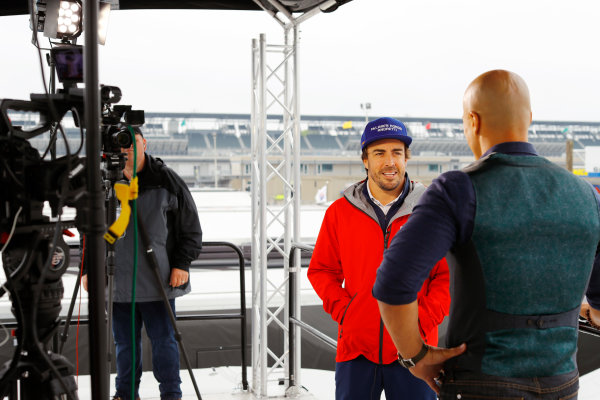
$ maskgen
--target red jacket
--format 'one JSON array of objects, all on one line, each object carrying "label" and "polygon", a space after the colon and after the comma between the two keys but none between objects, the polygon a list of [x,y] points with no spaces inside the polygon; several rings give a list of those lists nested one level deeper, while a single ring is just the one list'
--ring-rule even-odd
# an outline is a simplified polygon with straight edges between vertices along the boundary
[{"label": "red jacket", "polygon": [[[377,270],[383,258],[384,247],[388,247],[395,234],[407,220],[414,206],[425,189],[422,184],[411,182],[409,193],[389,224],[385,236],[374,211],[363,192],[364,181],[354,185],[346,190],[343,198],[337,200],[327,210],[323,221],[308,270],[308,277],[313,287],[323,302],[324,309],[338,324],[338,341],[336,362],[348,361],[362,355],[373,362],[387,364],[397,361],[396,349],[382,322],[376,300],[372,295]],[[441,259],[433,268],[418,295],[419,323],[422,337],[429,345],[438,345],[438,326],[448,313],[450,304],[448,267],[445,259]]]}]

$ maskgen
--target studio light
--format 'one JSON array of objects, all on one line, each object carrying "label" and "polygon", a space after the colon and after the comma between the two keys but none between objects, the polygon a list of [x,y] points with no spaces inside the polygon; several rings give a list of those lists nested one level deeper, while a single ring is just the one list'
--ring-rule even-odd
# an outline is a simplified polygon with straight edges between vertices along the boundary
[{"label": "studio light", "polygon": [[76,38],[82,33],[82,6],[80,0],[47,0],[46,5],[46,11],[44,27],[44,35],[47,37],[68,40]]},{"label": "studio light", "polygon": [[[83,12],[81,0],[37,0],[35,5],[36,23],[37,32],[44,32],[44,36],[54,39],[60,39],[64,42],[71,41],[76,42],[73,40],[80,36],[83,30]],[[111,0],[111,2],[103,1],[98,1],[98,43],[104,46],[107,33],[109,17],[111,8],[118,9],[118,0]],[[33,22],[30,22],[30,26],[33,30]]]}]

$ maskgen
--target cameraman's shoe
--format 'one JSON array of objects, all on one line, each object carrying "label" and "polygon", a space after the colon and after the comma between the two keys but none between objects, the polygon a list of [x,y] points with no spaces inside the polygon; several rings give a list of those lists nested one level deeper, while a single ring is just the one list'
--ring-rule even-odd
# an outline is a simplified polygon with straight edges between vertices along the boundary
[{"label": "cameraman's shoe", "polygon": [[[114,400],[122,400],[124,399],[119,396],[115,396],[111,399]],[[139,396],[136,400],[140,400]]]}]

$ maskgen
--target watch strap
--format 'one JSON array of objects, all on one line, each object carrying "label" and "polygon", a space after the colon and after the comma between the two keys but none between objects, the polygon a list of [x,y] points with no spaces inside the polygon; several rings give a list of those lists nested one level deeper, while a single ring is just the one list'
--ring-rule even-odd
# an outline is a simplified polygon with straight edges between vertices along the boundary
[{"label": "watch strap", "polygon": [[423,343],[423,345],[419,353],[413,357],[408,359],[404,359],[398,351],[398,362],[404,367],[408,369],[414,367],[420,360],[424,358],[428,351],[429,347],[426,343]]}]

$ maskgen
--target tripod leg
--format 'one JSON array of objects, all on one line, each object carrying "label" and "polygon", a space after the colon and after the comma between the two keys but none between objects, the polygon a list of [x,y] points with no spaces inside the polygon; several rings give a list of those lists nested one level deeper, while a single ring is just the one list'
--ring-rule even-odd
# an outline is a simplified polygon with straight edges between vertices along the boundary
[{"label": "tripod leg", "polygon": [[114,274],[108,274],[108,287],[107,310],[107,328],[108,334],[107,336],[109,353],[108,354],[109,372],[112,359],[112,326],[113,304],[113,296],[114,278]]},{"label": "tripod leg", "polygon": [[67,316],[66,316],[64,329],[61,335],[61,342],[59,348],[58,354],[62,354],[63,349],[66,342],[68,338],[68,334],[71,320],[77,296],[80,286],[81,278],[81,274],[78,275],[71,300]]},{"label": "tripod leg", "polygon": [[177,327],[176,319],[170,306],[167,294],[163,286],[162,279],[160,275],[159,265],[153,250],[150,244],[150,240],[144,225],[142,216],[138,207],[138,227],[147,258],[152,269],[159,288],[160,288],[161,296],[168,312],[173,329],[175,333],[174,336],[177,341],[185,362],[197,396],[198,400],[202,399],[184,346],[181,334]]},{"label": "tripod leg", "polygon": [[18,400],[18,385],[17,380],[13,380],[15,381],[11,382],[10,387],[9,400]]}]

